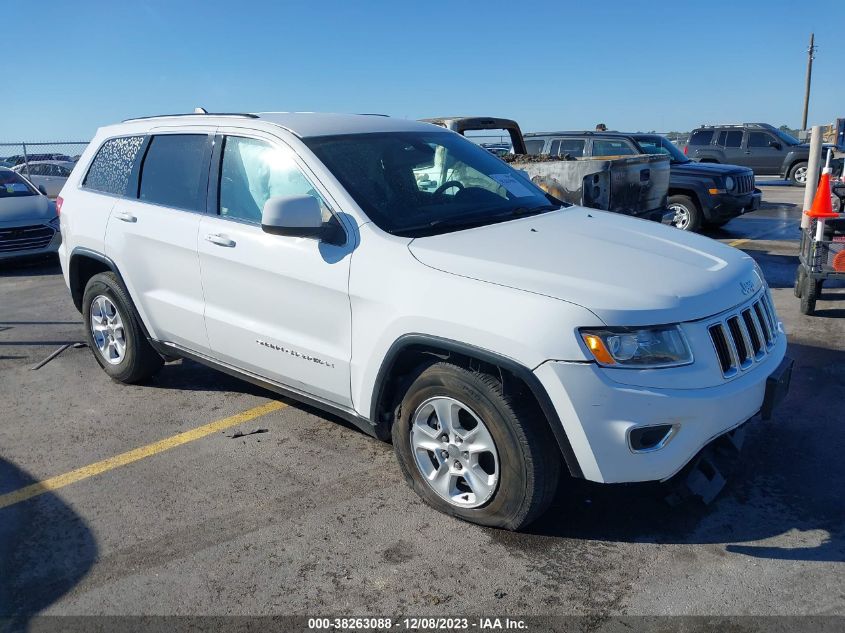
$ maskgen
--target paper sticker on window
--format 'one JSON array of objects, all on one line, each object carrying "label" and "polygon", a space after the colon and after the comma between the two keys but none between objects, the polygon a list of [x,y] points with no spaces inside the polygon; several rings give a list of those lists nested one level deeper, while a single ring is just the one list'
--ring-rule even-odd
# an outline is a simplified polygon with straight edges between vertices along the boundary
[{"label": "paper sticker on window", "polygon": [[533,192],[520,182],[511,174],[491,174],[490,177],[500,185],[506,189],[508,193],[509,193],[516,197],[529,197],[536,194]]},{"label": "paper sticker on window", "polygon": [[14,182],[16,183],[8,183],[5,185],[7,193],[11,193],[20,192],[24,193],[28,192],[28,187],[24,183],[20,183]]}]

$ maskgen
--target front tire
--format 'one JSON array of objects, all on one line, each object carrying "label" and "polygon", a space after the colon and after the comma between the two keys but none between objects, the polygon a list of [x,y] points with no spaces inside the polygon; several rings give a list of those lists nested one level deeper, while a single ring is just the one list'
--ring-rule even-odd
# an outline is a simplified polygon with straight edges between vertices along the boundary
[{"label": "front tire", "polygon": [[791,167],[788,174],[788,178],[792,186],[805,187],[806,185],[808,173],[808,163],[804,161],[799,161]]},{"label": "front tire", "polygon": [[673,195],[668,198],[668,208],[673,211],[675,215],[672,221],[672,225],[681,230],[695,232],[700,231],[703,221],[703,217],[700,209],[693,199],[684,195]]},{"label": "front tire", "polygon": [[398,417],[392,428],[393,445],[405,479],[424,501],[439,511],[477,524],[513,530],[523,528],[543,513],[551,502],[558,484],[561,458],[556,443],[539,410],[531,401],[504,393],[501,382],[491,376],[444,362],[439,362],[419,370],[402,400]]},{"label": "front tire", "polygon": [[116,381],[129,384],[145,382],[163,366],[163,359],[151,346],[143,334],[128,294],[113,272],[95,274],[88,282],[83,297],[83,316],[86,328],[87,340],[96,360],[107,374]]}]

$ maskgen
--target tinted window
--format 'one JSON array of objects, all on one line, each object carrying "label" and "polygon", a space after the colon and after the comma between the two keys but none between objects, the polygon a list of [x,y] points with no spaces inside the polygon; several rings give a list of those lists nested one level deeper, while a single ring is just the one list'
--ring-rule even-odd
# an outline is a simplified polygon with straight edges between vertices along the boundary
[{"label": "tinted window", "polygon": [[775,142],[775,138],[763,132],[750,132],[748,138],[747,147],[768,147],[770,142]]},{"label": "tinted window", "polygon": [[551,155],[556,156],[560,156],[569,155],[574,158],[583,157],[584,153],[585,143],[585,139],[556,139],[553,143],[550,152]]},{"label": "tinted window", "polygon": [[633,155],[638,154],[631,144],[624,140],[620,139],[593,139],[593,157],[602,156]]},{"label": "tinted window", "polygon": [[730,148],[737,148],[741,146],[743,132],[739,130],[727,131],[722,130],[719,134],[717,145]]},{"label": "tinted window", "polygon": [[70,175],[71,171],[70,169],[63,166],[56,166],[57,175],[61,177],[67,177]]},{"label": "tinted window", "polygon": [[224,144],[219,193],[219,214],[222,216],[260,223],[264,203],[272,196],[312,195],[320,202],[326,220],[330,219],[330,211],[319,194],[295,163],[290,152],[259,140],[237,137],[227,137]]},{"label": "tinted window", "polygon": [[688,145],[708,145],[712,142],[713,134],[713,130],[701,130],[693,133],[689,140]]},{"label": "tinted window", "polygon": [[525,140],[526,150],[528,154],[540,154],[546,141],[542,139],[531,139],[529,140]]},{"label": "tinted window", "polygon": [[94,190],[117,195],[124,195],[131,175],[135,160],[143,142],[143,135],[111,139],[105,142],[97,153],[83,182],[83,186]]},{"label": "tinted window", "polygon": [[188,210],[202,210],[205,206],[204,176],[207,172],[206,152],[208,140],[207,135],[189,134],[175,134],[153,136],[143,164],[140,179],[140,200]]},{"label": "tinted window", "polygon": [[49,175],[49,165],[30,165],[22,168],[21,173],[27,174],[27,173],[31,176],[42,176]]}]

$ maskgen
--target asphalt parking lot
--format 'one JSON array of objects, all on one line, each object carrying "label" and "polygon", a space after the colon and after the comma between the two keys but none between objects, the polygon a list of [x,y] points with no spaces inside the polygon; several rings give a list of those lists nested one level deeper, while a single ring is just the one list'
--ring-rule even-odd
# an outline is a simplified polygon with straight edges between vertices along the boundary
[{"label": "asphalt parking lot", "polygon": [[565,481],[551,511],[526,533],[515,534],[462,523],[429,510],[403,482],[390,448],[341,422],[189,361],[169,363],[150,385],[129,387],[110,382],[86,348],[70,348],[36,371],[31,368],[60,346],[84,340],[80,316],[72,305],[55,261],[0,264],[0,614],[283,614],[318,615],[575,614],[845,614],[845,423],[845,287],[827,285],[814,317],[801,316],[793,291],[802,191],[767,182],[763,207],[709,235],[745,250],[760,262],[789,335],[791,356],[796,360],[791,393],[770,422],[753,422],[735,475],[713,505],[669,508],[653,485],[609,486]]}]

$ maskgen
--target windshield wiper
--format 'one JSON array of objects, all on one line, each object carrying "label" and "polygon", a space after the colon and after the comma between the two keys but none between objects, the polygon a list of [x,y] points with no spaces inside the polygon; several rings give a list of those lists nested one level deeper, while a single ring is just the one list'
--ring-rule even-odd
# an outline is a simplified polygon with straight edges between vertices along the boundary
[{"label": "windshield wiper", "polygon": [[503,220],[504,219],[522,217],[538,214],[547,211],[557,210],[560,206],[548,204],[535,207],[518,207],[501,213],[490,215],[474,215],[467,217],[443,218],[434,220],[426,224],[415,225],[396,229],[391,233],[405,233],[411,231],[430,230],[444,228],[469,228]]}]

